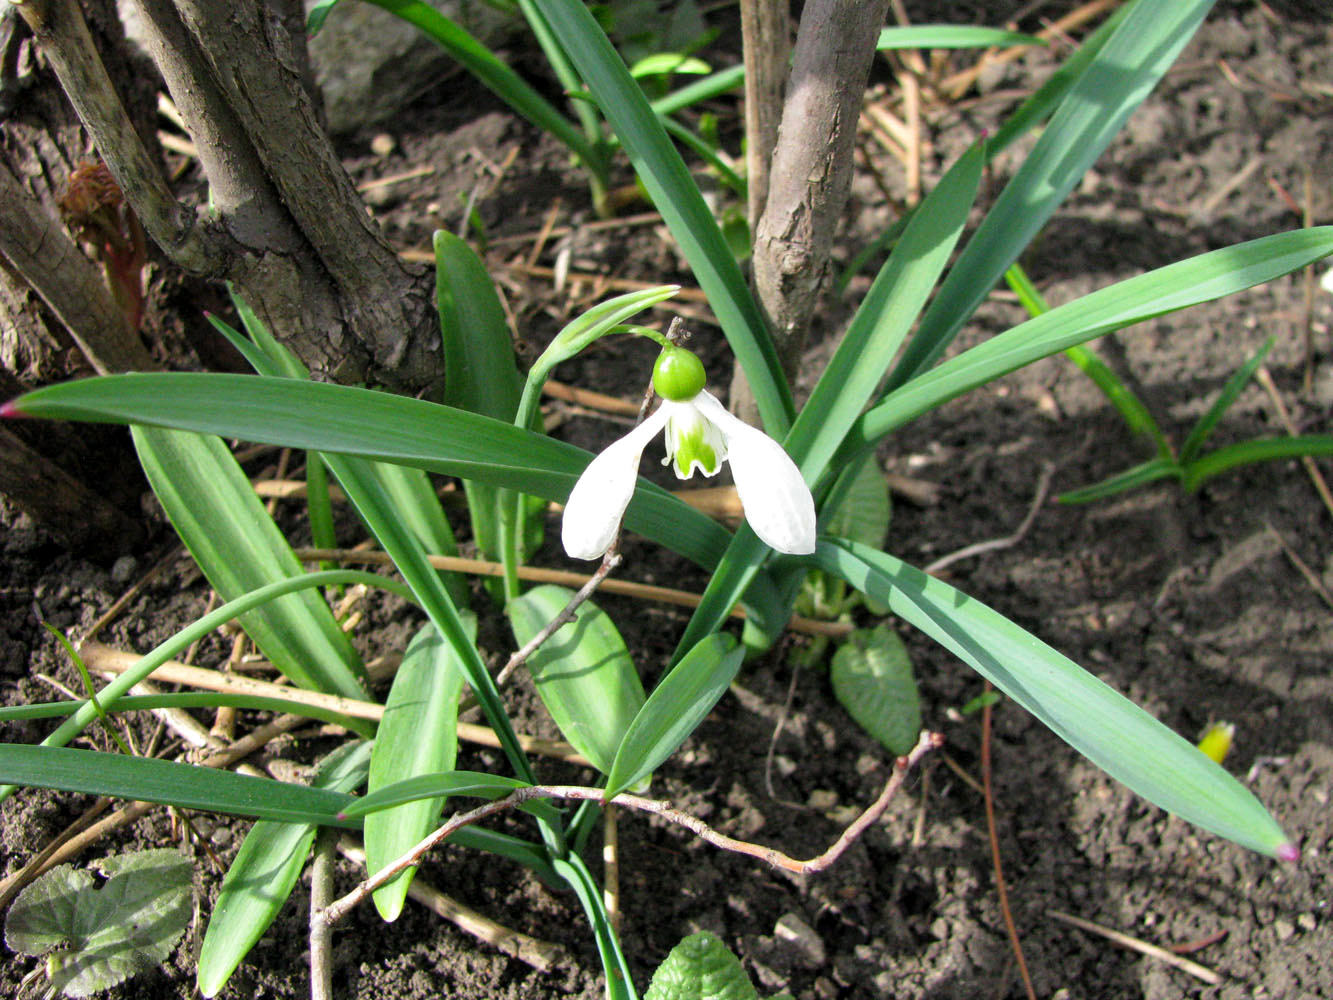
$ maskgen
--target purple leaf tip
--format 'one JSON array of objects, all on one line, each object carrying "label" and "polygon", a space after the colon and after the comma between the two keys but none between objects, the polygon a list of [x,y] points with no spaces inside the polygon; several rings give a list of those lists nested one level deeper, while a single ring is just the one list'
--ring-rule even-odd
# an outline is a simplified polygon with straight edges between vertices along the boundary
[{"label": "purple leaf tip", "polygon": [[1291,863],[1299,861],[1300,857],[1300,850],[1298,846],[1290,842],[1285,842],[1276,849],[1275,854],[1276,858],[1281,861]]},{"label": "purple leaf tip", "polygon": [[12,400],[0,405],[0,418],[9,419],[15,419],[22,418],[26,416],[18,407],[16,401]]}]

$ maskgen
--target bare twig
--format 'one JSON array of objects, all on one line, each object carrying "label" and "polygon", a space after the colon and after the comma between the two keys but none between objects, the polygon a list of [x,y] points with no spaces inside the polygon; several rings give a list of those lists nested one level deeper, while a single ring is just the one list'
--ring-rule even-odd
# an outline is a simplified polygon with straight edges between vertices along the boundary
[{"label": "bare twig", "polygon": [[1048,909],[1046,915],[1064,923],[1105,938],[1120,946],[1157,959],[1183,971],[1211,985],[1220,984],[1223,980],[1222,976],[1210,969],[1163,948],[1151,944],[1140,939],[1058,910]]},{"label": "bare twig", "polygon": [[[603,581],[599,587],[602,591],[686,607],[697,607],[701,595],[676,589],[610,578]],[[384,552],[364,550],[324,549],[303,548],[295,550],[298,559],[305,561],[326,561],[351,564],[392,565],[392,558]],[[433,555],[427,559],[435,569],[500,577],[503,573],[502,564],[490,561]],[[581,587],[591,578],[588,574],[520,565],[517,576],[524,581],[555,583],[570,587]],[[839,622],[825,622],[794,615],[788,627],[796,631],[827,635],[834,638],[842,637],[852,630],[853,626]],[[744,619],[745,610],[738,605],[731,612],[732,617]]]},{"label": "bare twig", "polygon": [[[982,721],[981,764],[987,825],[999,903],[1015,959],[1029,1000],[1036,1000],[1036,995],[1027,966],[1016,926],[1009,903],[1003,869],[996,822],[992,781],[991,749],[992,741],[992,706],[988,701],[983,708]],[[986,693],[992,689],[988,680],[985,684]]]},{"label": "bare twig", "polygon": [[1278,542],[1293,565],[1331,610],[1333,610],[1333,597],[1320,578],[1306,562],[1301,558],[1287,541],[1274,527],[1271,522],[1265,521],[1265,526],[1267,530]]},{"label": "bare twig", "polygon": [[[561,949],[557,945],[527,935],[499,924],[440,891],[417,873],[408,888],[408,896],[465,932],[539,971],[546,972],[559,963],[562,957]],[[351,836],[345,835],[339,840],[338,847],[343,856],[358,865],[364,866],[366,858],[363,848]]]},{"label": "bare twig", "polygon": [[[274,698],[335,712],[349,717],[377,721],[383,716],[384,705],[274,684],[252,678],[184,665],[169,661],[153,672],[152,677],[162,682],[177,683],[197,688]],[[139,661],[139,656],[94,643],[82,646],[81,653],[90,668],[109,674],[121,674]],[[547,756],[585,766],[590,764],[567,743],[520,735],[519,744],[525,752]],[[486,746],[499,747],[500,743],[494,731],[484,726],[459,722],[458,735],[460,739]],[[279,716],[277,722],[289,719],[306,720],[300,716]],[[237,742],[238,748],[255,736]]]},{"label": "bare twig", "polygon": [[309,929],[310,955],[310,986],[311,1000],[332,1000],[332,926],[314,917],[333,900],[333,860],[339,834],[334,829],[323,829],[317,841],[311,871],[311,895]]},{"label": "bare twig", "polygon": [[923,732],[911,753],[896,760],[893,771],[878,799],[858,817],[824,853],[808,861],[794,859],[780,851],[730,837],[715,831],[701,820],[678,810],[669,803],[626,793],[605,800],[605,789],[577,786],[530,786],[519,789],[507,796],[454,816],[407,852],[313,917],[335,924],[377,889],[407,868],[418,865],[425,854],[459,829],[537,799],[563,799],[598,802],[652,814],[690,830],[703,840],[717,847],[761,860],[775,868],[797,874],[817,873],[830,867],[884,812],[913,766],[930,751],[942,745],[943,738],[939,733]]},{"label": "bare twig", "polygon": [[613,931],[617,937],[621,934],[622,914],[620,906],[620,876],[618,830],[618,809],[613,805],[607,805],[603,812],[603,821],[604,835],[602,852],[603,858],[603,904]]},{"label": "bare twig", "polygon": [[1029,531],[1046,497],[1054,470],[1054,464],[1044,461],[1032,502],[1027,513],[1018,528],[1011,534],[1002,538],[989,540],[971,544],[932,562],[925,569],[925,573],[936,574],[954,562],[988,552],[1012,547],[1020,542]]},{"label": "bare twig", "polygon": [[604,555],[600,566],[574,595],[558,615],[549,622],[526,644],[513,654],[497,676],[495,682],[499,686],[562,626],[575,620],[577,609],[586,602],[611,571],[619,565],[622,559],[617,550],[618,537]]},{"label": "bare twig", "polygon": [[[1256,373],[1256,378],[1268,393],[1281,420],[1289,435],[1293,437],[1299,436],[1299,431],[1291,417],[1286,405],[1269,372],[1266,365],[1260,365]],[[1333,517],[1333,495],[1313,458],[1305,455],[1301,460],[1315,488],[1329,513]]]}]

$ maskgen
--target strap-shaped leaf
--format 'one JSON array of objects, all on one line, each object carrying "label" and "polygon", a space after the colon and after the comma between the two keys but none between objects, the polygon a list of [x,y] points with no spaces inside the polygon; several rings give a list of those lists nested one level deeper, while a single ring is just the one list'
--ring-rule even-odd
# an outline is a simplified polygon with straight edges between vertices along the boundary
[{"label": "strap-shaped leaf", "polygon": [[[575,620],[562,626],[527,658],[527,666],[542,700],[565,738],[602,773],[610,771],[623,737],[646,700],[642,686],[626,644],[608,615],[589,600],[578,607]],[[506,608],[518,647],[523,647],[563,610],[575,593],[557,585],[542,585],[509,602]]]},{"label": "strap-shaped leaf", "polygon": [[745,651],[728,633],[715,633],[696,645],[659,683],[628,727],[607,776],[607,797],[613,796],[636,785],[648,776],[675,751],[703,720],[726,691],[739,670]]},{"label": "strap-shaped leaf", "polygon": [[1286,835],[1250,791],[1191,744],[1084,669],[987,606],[890,555],[852,543],[821,541],[814,557],[819,566],[889,606],[891,610],[962,659],[1088,759],[1140,795],[1188,821],[1259,852],[1273,856],[1291,847]]},{"label": "strap-shaped leaf", "polygon": [[[453,770],[456,760],[458,702],[464,675],[459,656],[428,623],[410,641],[388,696],[371,758],[367,788],[370,793],[391,783],[425,773]],[[436,825],[445,799],[436,797],[367,816],[364,826],[367,871],[372,873],[392,862],[428,834]],[[402,910],[415,868],[409,868],[403,875],[377,890],[372,899],[384,920],[394,921]],[[469,640],[475,643],[476,619],[469,612],[461,613]]]},{"label": "strap-shaped leaf", "polygon": [[1289,273],[1333,253],[1333,227],[1324,226],[1273,235],[1207,253],[1122,281],[1050,310],[948,360],[891,393],[856,420],[837,459],[845,462],[901,425],[959,395],[1042,358],[1101,335],[1152,318],[1238,292]]},{"label": "strap-shaped leaf", "polygon": [[[256,496],[250,482],[223,443],[215,437],[156,428],[134,428],[134,439],[145,473],[177,532],[219,596],[225,601],[282,579],[299,576],[304,572],[288,544]],[[355,651],[318,592],[307,590],[278,599],[244,614],[240,620],[247,633],[278,669],[302,687],[358,698],[366,696],[366,673]]]},{"label": "strap-shaped leaf", "polygon": [[1212,6],[1213,0],[1138,0],[1071,88],[1030,153],[989,212],[955,264],[886,384],[886,392],[899,388],[935,362],[988,293],[1106,147],[1173,62]]},{"label": "strap-shaped leaf", "polygon": [[[209,918],[197,964],[196,977],[199,990],[206,997],[214,997],[275,918],[296,885],[319,827],[314,825],[260,820],[251,828],[223,880]],[[348,793],[365,780],[371,745],[366,742],[346,743],[322,760],[310,784],[314,788]]]}]

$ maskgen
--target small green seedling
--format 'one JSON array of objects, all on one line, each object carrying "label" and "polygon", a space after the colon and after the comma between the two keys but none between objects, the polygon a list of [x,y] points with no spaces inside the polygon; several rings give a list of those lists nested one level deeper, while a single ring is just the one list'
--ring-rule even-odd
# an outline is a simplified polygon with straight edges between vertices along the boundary
[{"label": "small green seedling", "polygon": [[62,864],[39,878],[17,897],[5,921],[5,940],[10,949],[29,956],[49,953],[44,967],[49,981],[47,996],[84,997],[112,987],[165,961],[185,930],[192,912],[191,862],[172,849],[158,849],[107,857],[93,864],[107,878],[100,885],[92,871]]},{"label": "small green seedling", "polygon": [[[700,932],[685,937],[672,950],[653,975],[645,1000],[759,1000],[758,994],[738,959],[717,936],[709,932]],[[790,998],[790,993],[775,995],[771,1000]]]}]

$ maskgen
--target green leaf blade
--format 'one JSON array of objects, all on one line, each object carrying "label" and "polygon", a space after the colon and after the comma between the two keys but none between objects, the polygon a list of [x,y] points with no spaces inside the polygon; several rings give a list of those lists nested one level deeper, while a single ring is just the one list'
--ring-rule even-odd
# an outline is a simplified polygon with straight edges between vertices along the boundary
[{"label": "green leaf blade", "polygon": [[920,733],[922,716],[918,691],[908,653],[901,639],[887,626],[881,625],[874,628],[853,631],[834,653],[830,671],[831,680],[836,697],[857,723],[896,757],[910,753]]},{"label": "green leaf blade", "polygon": [[[591,602],[582,603],[575,620],[557,631],[526,660],[540,697],[566,739],[602,773],[610,772],[623,737],[646,701],[643,689],[626,644],[608,615]],[[539,586],[510,602],[506,609],[517,644],[521,648],[562,611],[574,594],[569,589],[550,584]]]},{"label": "green leaf blade", "polygon": [[[455,651],[443,640],[432,625],[426,625],[410,641],[389,694],[371,758],[367,790],[371,793],[389,784],[424,773],[453,770],[456,762],[458,701],[463,681],[463,667]],[[372,874],[394,861],[433,830],[446,800],[434,797],[367,816],[364,826],[367,871]],[[374,892],[373,900],[383,920],[392,922],[402,911],[415,867]],[[470,640],[475,643],[476,617],[464,611],[464,624]]]},{"label": "green leaf blade", "polygon": [[814,557],[819,566],[887,604],[892,611],[958,656],[1092,762],[1142,796],[1190,822],[1258,852],[1275,856],[1290,850],[1289,839],[1252,793],[1196,748],[1113,689],[992,609],[889,555],[850,543],[821,542]]},{"label": "green leaf blade", "polygon": [[741,666],[745,653],[733,637],[725,633],[717,633],[702,640],[659,683],[630,724],[617,751],[607,776],[607,796],[611,797],[635,785],[648,776],[675,751],[703,720],[726,691]]}]

